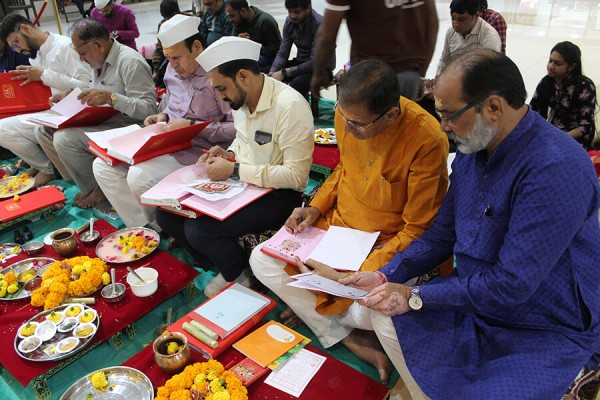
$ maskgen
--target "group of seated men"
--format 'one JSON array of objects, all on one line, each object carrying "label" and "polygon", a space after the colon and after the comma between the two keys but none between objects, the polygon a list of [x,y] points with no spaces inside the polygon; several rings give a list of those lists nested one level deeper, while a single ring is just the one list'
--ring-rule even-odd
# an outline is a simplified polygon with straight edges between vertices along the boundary
[{"label": "group of seated men", "polygon": [[[445,64],[435,84],[435,107],[441,117],[441,124],[412,101],[402,97],[395,71],[382,61],[368,60],[354,64],[340,83],[334,119],[341,161],[307,207],[300,207],[312,160],[314,125],[308,102],[294,89],[260,71],[261,44],[242,37],[223,37],[207,47],[196,17],[176,15],[162,25],[159,34],[169,64],[165,79],[167,93],[157,108],[150,66],[136,51],[113,40],[104,24],[85,18],[74,24],[70,38],[41,31],[25,18],[12,13],[1,22],[0,38],[31,59],[31,65],[17,69],[15,78],[42,81],[53,89],[52,102],[60,101],[71,88],[83,88],[79,100],[90,105],[109,105],[120,112],[99,126],[52,131],[10,118],[0,120],[0,142],[38,170],[38,183],[54,178],[54,166],[64,178],[72,178],[80,189],[74,203],[85,208],[107,198],[128,226],[155,225],[183,244],[203,268],[215,267],[220,273],[207,285],[205,293],[209,297],[233,280],[247,284],[249,270],[291,307],[282,316],[289,325],[300,319],[310,327],[325,348],[340,343],[377,368],[381,381],[387,381],[393,363],[413,399],[522,399],[558,399],[580,371],[596,370],[600,352],[599,227],[600,190],[593,166],[581,146],[528,108],[523,80],[517,66],[507,56],[492,50],[472,50]],[[249,261],[237,238],[242,234],[281,227],[298,233],[311,224],[323,228],[334,225],[382,233],[359,273],[348,274],[314,262],[299,263],[300,272],[308,270],[370,292],[364,300],[354,302],[286,286],[295,268],[254,250]],[[139,195],[173,170],[200,162],[212,180],[234,179],[274,190],[221,222],[206,216],[194,219],[139,206]],[[143,121],[146,125],[165,121],[167,128],[194,124],[199,120],[213,121],[194,141],[193,148],[130,166],[108,166],[88,153],[86,132],[99,131]],[[433,270],[453,256],[456,266],[450,275],[415,287],[413,279]],[[448,189],[448,135],[458,148]]]}]

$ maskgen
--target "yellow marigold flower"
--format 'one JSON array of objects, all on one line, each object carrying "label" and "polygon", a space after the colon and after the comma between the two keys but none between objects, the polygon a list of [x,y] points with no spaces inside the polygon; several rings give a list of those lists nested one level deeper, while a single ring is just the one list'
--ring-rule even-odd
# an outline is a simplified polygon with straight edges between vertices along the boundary
[{"label": "yellow marigold flower", "polygon": [[226,391],[222,391],[220,392],[214,393],[212,397],[213,400],[230,400],[230,394]]},{"label": "yellow marigold flower", "polygon": [[110,275],[106,272],[105,271],[102,275],[102,280],[104,285],[108,285],[110,282]]}]

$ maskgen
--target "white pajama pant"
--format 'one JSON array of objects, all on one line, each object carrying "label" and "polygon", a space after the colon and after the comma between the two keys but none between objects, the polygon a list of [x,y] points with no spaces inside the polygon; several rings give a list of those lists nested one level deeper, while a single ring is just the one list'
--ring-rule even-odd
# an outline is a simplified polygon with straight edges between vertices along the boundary
[{"label": "white pajama pant", "polygon": [[[54,174],[53,166],[51,161],[37,141],[35,133],[36,126],[22,121],[28,115],[32,116],[36,114],[27,114],[0,119],[0,146],[4,147],[12,152],[32,167],[45,174]],[[70,179],[70,176],[60,160],[55,165],[65,180]]]},{"label": "white pajama pant", "polygon": [[93,162],[93,173],[96,180],[106,197],[127,227],[136,227],[148,224],[155,225],[155,207],[143,206],[139,204],[141,195],[169,174],[174,171],[183,167],[172,155],[163,155],[133,166],[123,163],[113,166],[107,164],[99,158]]}]

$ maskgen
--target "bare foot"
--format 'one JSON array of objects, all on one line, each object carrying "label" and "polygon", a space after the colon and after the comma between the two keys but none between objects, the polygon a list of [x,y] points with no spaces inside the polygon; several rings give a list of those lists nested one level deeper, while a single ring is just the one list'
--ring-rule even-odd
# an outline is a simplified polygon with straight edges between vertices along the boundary
[{"label": "bare foot", "polygon": [[284,321],[282,323],[286,326],[292,329],[294,329],[302,324],[303,322],[294,312],[291,308],[288,307],[288,308],[279,314],[279,318]]},{"label": "bare foot", "polygon": [[33,177],[37,175],[39,171],[36,169],[32,167],[31,167],[25,172],[27,173],[29,177]]},{"label": "bare foot", "polygon": [[83,199],[77,205],[81,208],[91,208],[105,201],[106,201],[106,197],[102,191],[99,187],[98,187],[93,190]]},{"label": "bare foot", "polygon": [[91,194],[91,192],[84,194],[80,192],[75,196],[74,201],[73,201],[76,206],[84,208],[82,205],[85,200],[87,196]]},{"label": "bare foot", "polygon": [[343,339],[341,343],[360,359],[374,366],[378,371],[379,377],[384,384],[387,384],[391,370],[391,364],[390,360],[383,350],[383,349],[377,337],[373,331],[367,331],[356,329],[354,329],[347,337]]},{"label": "bare foot", "polygon": [[35,175],[35,186],[38,187],[46,185],[49,181],[56,179],[56,177],[53,173],[51,174],[47,174],[40,172]]}]

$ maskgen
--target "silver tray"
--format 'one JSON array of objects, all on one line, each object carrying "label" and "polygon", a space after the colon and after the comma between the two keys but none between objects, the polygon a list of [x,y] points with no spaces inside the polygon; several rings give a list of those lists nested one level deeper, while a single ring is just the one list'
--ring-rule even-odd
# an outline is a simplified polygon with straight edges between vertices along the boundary
[{"label": "silver tray", "polygon": [[[59,341],[65,338],[73,336],[76,327],[71,331],[62,333],[57,331],[55,335],[50,340],[43,342],[41,346],[33,352],[25,354],[18,350],[19,343],[23,340],[15,332],[14,349],[19,356],[24,359],[35,362],[57,361],[67,358],[83,349],[89,345],[94,337],[98,333],[100,315],[97,316],[92,323],[96,326],[96,330],[91,336],[84,338],[80,338],[79,344],[67,353],[57,353],[53,355],[47,355],[44,351],[48,346],[57,345]],[[88,306],[78,303],[74,304],[63,304],[52,309],[43,311],[37,314],[29,320],[23,322],[17,329],[28,322],[44,322],[45,316],[53,311],[63,311],[68,308],[75,305],[83,306],[82,313],[92,308]]]},{"label": "silver tray", "polygon": [[[32,268],[38,270],[45,268],[55,262],[56,260],[52,258],[44,257],[33,257],[16,262],[5,268],[0,271],[0,273],[5,274],[12,270],[15,274],[25,271]],[[26,290],[23,288],[15,297],[9,298],[0,298],[0,301],[13,301],[28,298],[31,296],[31,292]],[[40,267],[37,265],[46,261],[46,264]],[[23,283],[18,283],[22,287]]]},{"label": "silver tray", "polygon": [[[60,400],[84,400],[89,394],[93,400],[114,400],[121,399],[150,400],[154,399],[154,390],[151,382],[147,376],[141,372],[132,368],[120,366],[115,366],[102,369],[95,371],[84,376],[78,380],[71,386],[67,390],[60,398]],[[109,383],[109,388],[104,392],[94,388],[89,378],[95,373],[100,371],[104,371]]]},{"label": "silver tray", "polygon": [[[121,230],[108,234],[100,241],[96,247],[96,256],[107,263],[118,264],[124,264],[138,261],[152,254],[160,246],[160,235],[152,229],[140,227],[134,227]],[[120,250],[115,247],[118,246],[117,239],[121,236],[129,235],[132,233],[136,234],[136,233],[142,232],[145,237],[152,237],[152,239],[157,241],[157,245],[149,254],[137,253],[131,249],[127,254],[123,254]],[[138,258],[131,258],[133,254],[137,254]]]}]

